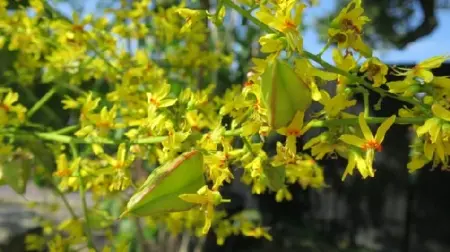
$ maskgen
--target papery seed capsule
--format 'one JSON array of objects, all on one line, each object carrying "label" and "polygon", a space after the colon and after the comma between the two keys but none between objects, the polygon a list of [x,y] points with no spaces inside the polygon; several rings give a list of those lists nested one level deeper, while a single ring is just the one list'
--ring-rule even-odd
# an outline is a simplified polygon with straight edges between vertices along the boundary
[{"label": "papery seed capsule", "polygon": [[267,67],[261,77],[261,82],[262,98],[263,102],[267,108],[267,112],[270,126],[275,129],[278,129],[287,126],[293,119],[297,111],[305,111],[310,105],[312,101],[310,89],[297,75],[290,65],[281,60],[275,59],[267,65]]},{"label": "papery seed capsule", "polygon": [[198,151],[190,151],[182,154],[171,162],[159,167],[153,171],[144,183],[130,199],[127,205],[127,210],[120,216],[122,217],[128,214],[139,216],[146,216],[172,212],[187,211],[196,205],[185,201],[178,197],[182,194],[194,194],[206,184],[203,172],[203,155]]}]

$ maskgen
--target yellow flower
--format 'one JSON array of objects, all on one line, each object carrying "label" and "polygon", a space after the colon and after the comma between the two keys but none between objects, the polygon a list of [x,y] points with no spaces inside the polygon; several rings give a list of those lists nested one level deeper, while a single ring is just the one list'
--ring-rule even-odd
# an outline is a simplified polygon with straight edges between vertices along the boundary
[{"label": "yellow flower", "polygon": [[361,6],[361,0],[353,0],[344,8],[340,12],[336,18],[331,22],[331,27],[341,29],[339,30],[346,31],[350,30],[358,34],[361,34],[363,26],[371,20],[367,16],[363,16],[364,10]]},{"label": "yellow flower", "polygon": [[[334,61],[337,67],[345,71],[349,72],[354,69],[357,65],[356,61],[351,53],[347,53],[344,55],[341,54],[340,50],[336,49],[333,49],[332,54],[333,61]],[[338,75],[337,80],[337,86],[338,84],[337,91],[338,93],[343,92],[350,80],[346,77],[341,75]]]},{"label": "yellow flower", "polygon": [[325,132],[311,139],[303,145],[303,150],[311,149],[311,155],[317,160],[321,160],[326,155],[330,155],[335,153],[336,152],[341,153],[345,152],[347,148],[346,148],[339,143],[336,143],[335,140],[337,137],[332,136],[330,132]]},{"label": "yellow flower", "polygon": [[184,18],[185,18],[185,23],[181,29],[181,33],[189,32],[191,30],[192,26],[196,24],[202,20],[202,18],[206,17],[206,12],[203,10],[195,10],[187,8],[180,8],[176,9],[176,13],[177,13]]},{"label": "yellow flower", "polygon": [[[302,52],[303,48],[303,40],[298,30],[298,26],[300,25],[304,8],[307,6],[302,3],[297,5],[295,0],[284,0],[279,2],[274,16],[273,12],[262,4],[259,11],[256,13],[256,17],[262,22],[284,34],[285,35],[290,49],[298,52]],[[292,15],[291,17],[293,9],[294,11],[293,17]]]},{"label": "yellow flower", "polygon": [[334,118],[338,116],[341,111],[356,104],[356,100],[347,100],[347,95],[344,93],[339,93],[332,98],[330,96],[325,90],[321,90],[321,96],[322,98],[319,102],[324,106],[323,111],[329,118]]},{"label": "yellow flower", "polygon": [[[7,125],[17,125],[24,122],[25,118],[26,108],[20,104],[16,104],[19,98],[19,94],[12,91],[8,89],[9,90],[3,89],[5,90],[0,90],[0,126]],[[1,95],[2,91],[7,91],[5,96]]]},{"label": "yellow flower", "polygon": [[372,165],[374,157],[375,151],[382,151],[382,143],[384,139],[386,133],[395,121],[396,116],[394,115],[385,120],[380,126],[374,137],[371,131],[364,118],[364,113],[360,113],[358,118],[360,127],[364,137],[364,139],[354,135],[344,134],[339,139],[346,143],[357,147],[364,151],[366,155],[365,160],[369,173],[368,175],[372,177],[374,176]]},{"label": "yellow flower", "polygon": [[429,119],[425,121],[424,125],[417,127],[416,132],[419,137],[425,136],[423,150],[425,157],[429,160],[433,160],[436,153],[439,160],[445,165],[447,165],[448,159],[447,155],[450,153],[450,111],[438,104],[432,104],[432,110],[434,117]]},{"label": "yellow flower", "polygon": [[360,71],[362,72],[366,72],[368,79],[374,82],[374,86],[377,87],[381,86],[382,84],[386,83],[386,79],[385,76],[387,75],[388,71],[388,67],[384,64],[377,58],[376,57],[372,57],[362,64]]},{"label": "yellow flower", "polygon": [[178,100],[175,98],[166,98],[169,94],[170,90],[170,86],[168,83],[164,83],[153,93],[147,93],[147,97],[149,106],[149,111],[154,111],[158,108],[169,107],[173,105]]},{"label": "yellow flower", "polygon": [[341,180],[344,181],[346,177],[348,174],[353,175],[353,172],[354,168],[357,168],[363,178],[367,178],[369,176],[373,176],[373,174],[372,167],[367,165],[366,161],[365,160],[358,151],[356,151],[349,149],[347,155],[348,163],[342,176]]},{"label": "yellow flower", "polygon": [[286,136],[287,137],[286,144],[287,149],[289,152],[294,154],[297,153],[296,141],[297,137],[301,136],[302,135],[310,128],[310,124],[303,126],[304,115],[304,111],[297,111],[291,123],[286,127],[281,128],[277,131],[278,133]]},{"label": "yellow flower", "polygon": [[202,231],[204,235],[209,231],[212,221],[214,217],[214,207],[221,203],[230,202],[230,200],[223,199],[219,191],[211,190],[206,185],[199,189],[196,194],[183,194],[179,196],[184,201],[200,205],[201,209],[205,212],[205,223]]},{"label": "yellow flower", "polygon": [[371,48],[366,45],[362,40],[361,33],[362,35],[362,27],[371,20],[367,16],[363,16],[364,9],[361,6],[361,0],[353,0],[346,6],[332,22],[330,27],[328,31],[329,37],[338,42],[338,48],[346,48],[351,47],[366,57],[370,57],[372,54]]},{"label": "yellow flower", "polygon": [[310,87],[313,100],[318,101],[322,98],[321,93],[316,83],[316,76],[323,80],[330,81],[337,79],[337,74],[331,73],[318,69],[312,65],[308,59],[295,59],[295,71],[302,81]]},{"label": "yellow flower", "polygon": [[287,201],[291,201],[292,199],[292,195],[286,187],[283,188],[277,191],[276,196],[276,201],[278,202],[282,202],[285,198]]},{"label": "yellow flower", "polygon": [[244,229],[242,230],[242,234],[246,236],[258,238],[263,237],[270,241],[272,241],[272,236],[268,233],[268,229],[267,228],[259,227],[255,227],[257,228],[249,229]]},{"label": "yellow flower", "polygon": [[66,154],[60,154],[57,160],[56,159],[57,169],[54,173],[54,176],[61,179],[58,186],[62,191],[65,191],[70,188],[71,189],[75,190],[78,188],[79,184],[79,180],[77,176],[75,174],[77,173],[79,165],[80,165],[81,158],[78,158],[71,161],[69,166],[69,164]]},{"label": "yellow flower", "polygon": [[436,56],[425,60],[416,65],[413,69],[408,70],[406,73],[406,78],[409,79],[416,77],[423,79],[424,82],[427,83],[431,82],[433,79],[433,74],[430,70],[440,67],[442,63],[443,63],[450,57],[446,56]]},{"label": "yellow flower", "polygon": [[277,35],[273,34],[267,34],[260,37],[259,42],[261,46],[261,52],[266,53],[272,53],[281,51],[285,46],[283,42]]}]

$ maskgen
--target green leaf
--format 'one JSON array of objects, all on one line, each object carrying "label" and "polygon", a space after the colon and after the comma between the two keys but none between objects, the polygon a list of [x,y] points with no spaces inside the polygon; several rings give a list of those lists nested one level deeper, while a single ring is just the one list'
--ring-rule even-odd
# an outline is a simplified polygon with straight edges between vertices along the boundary
[{"label": "green leaf", "polygon": [[30,176],[32,162],[29,158],[23,155],[19,155],[12,160],[4,162],[0,167],[2,175],[2,180],[13,189],[16,193],[20,194],[24,194],[26,190],[27,183]]},{"label": "green leaf", "polygon": [[281,189],[285,186],[285,179],[286,175],[285,166],[282,166],[274,167],[266,165],[263,170],[267,180],[269,188],[274,191],[277,191]]}]

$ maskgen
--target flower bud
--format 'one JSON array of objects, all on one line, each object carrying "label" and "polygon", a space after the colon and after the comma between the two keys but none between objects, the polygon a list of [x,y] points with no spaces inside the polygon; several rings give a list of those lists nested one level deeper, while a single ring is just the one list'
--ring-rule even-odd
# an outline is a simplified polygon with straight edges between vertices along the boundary
[{"label": "flower bud", "polygon": [[290,65],[281,60],[276,59],[271,62],[270,61],[261,77],[261,82],[262,100],[266,107],[270,126],[276,130],[280,128],[285,127],[292,121],[297,111],[305,111],[310,105],[312,101],[310,89],[297,75]]}]

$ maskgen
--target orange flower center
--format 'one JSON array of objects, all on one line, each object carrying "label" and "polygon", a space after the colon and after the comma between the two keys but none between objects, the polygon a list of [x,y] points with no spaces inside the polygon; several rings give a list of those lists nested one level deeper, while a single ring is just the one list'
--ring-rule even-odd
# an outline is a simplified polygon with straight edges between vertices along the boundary
[{"label": "orange flower center", "polygon": [[152,97],[152,98],[149,99],[149,102],[156,106],[159,106],[159,101],[158,101]]},{"label": "orange flower center", "polygon": [[288,129],[287,131],[287,135],[290,136],[299,136],[301,135],[301,131],[297,129]]},{"label": "orange flower center", "polygon": [[284,21],[283,29],[285,32],[289,30],[294,30],[296,29],[296,25],[290,20],[288,19]]},{"label": "orange flower center", "polygon": [[97,122],[96,121],[96,126],[99,128],[110,128],[111,125],[110,122],[104,121],[103,122],[101,121]]},{"label": "orange flower center", "polygon": [[382,151],[382,147],[380,143],[379,144],[376,140],[372,139],[374,140],[369,140],[364,144],[363,145],[361,148],[366,151],[366,150],[370,149],[374,149],[378,151]]},{"label": "orange flower center", "polygon": [[244,87],[248,87],[253,85],[254,84],[253,81],[249,80],[251,81],[248,81],[244,83]]},{"label": "orange flower center", "polygon": [[56,173],[55,175],[59,177],[66,177],[71,175],[73,173],[68,169],[63,169],[65,170],[61,170],[54,172]]},{"label": "orange flower center", "polygon": [[348,19],[343,19],[341,23],[343,27],[344,30],[352,30],[359,34],[362,32],[358,29],[358,27],[353,24],[352,20]]},{"label": "orange flower center", "polygon": [[374,64],[370,64],[367,71],[368,72],[368,76],[371,78],[372,78],[378,74],[380,73],[381,69],[382,68],[378,65]]},{"label": "orange flower center", "polygon": [[6,112],[9,112],[10,109],[9,106],[8,106],[5,104],[0,103],[0,109],[2,109]]}]

